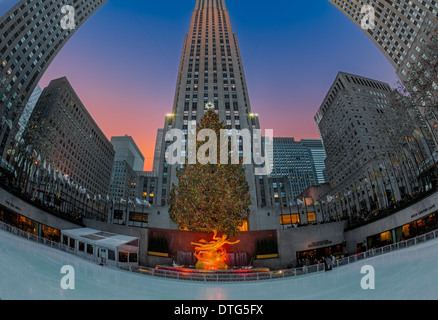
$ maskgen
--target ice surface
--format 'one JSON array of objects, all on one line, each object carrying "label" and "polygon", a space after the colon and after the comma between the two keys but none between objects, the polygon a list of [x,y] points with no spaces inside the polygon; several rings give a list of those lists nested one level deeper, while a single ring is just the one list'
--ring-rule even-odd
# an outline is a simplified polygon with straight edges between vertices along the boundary
[{"label": "ice surface", "polygon": [[[438,299],[438,239],[423,244],[340,267],[332,271],[296,277],[257,282],[219,283],[182,281],[150,277],[103,267],[77,257],[18,237],[0,230],[0,299],[41,300],[90,300],[199,300],[286,300],[301,299],[312,300],[342,299],[397,300],[422,299]],[[362,290],[360,283],[363,276],[360,272],[363,265],[372,265],[375,269],[375,290]],[[62,290],[60,283],[62,278],[61,269],[65,264],[75,267],[75,290]]]}]

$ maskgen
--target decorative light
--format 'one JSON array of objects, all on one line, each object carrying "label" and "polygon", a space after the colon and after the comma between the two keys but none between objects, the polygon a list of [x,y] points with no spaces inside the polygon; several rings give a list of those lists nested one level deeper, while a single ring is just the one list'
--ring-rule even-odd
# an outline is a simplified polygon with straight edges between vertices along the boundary
[{"label": "decorative light", "polygon": [[214,110],[215,108],[215,107],[214,103],[210,102],[209,102],[205,104],[205,109],[208,110]]},{"label": "decorative light", "polygon": [[168,118],[172,118],[176,115],[173,113],[167,113],[166,116]]}]

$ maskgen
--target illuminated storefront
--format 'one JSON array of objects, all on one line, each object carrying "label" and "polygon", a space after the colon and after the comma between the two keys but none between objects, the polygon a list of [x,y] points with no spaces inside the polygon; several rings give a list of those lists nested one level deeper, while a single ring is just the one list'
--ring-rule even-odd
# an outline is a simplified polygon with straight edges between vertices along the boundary
[{"label": "illuminated storefront", "polygon": [[11,210],[1,205],[0,206],[0,221],[5,223],[13,227],[17,228],[26,232],[55,242],[60,242],[60,230],[50,227],[26,217]]},{"label": "illuminated storefront", "polygon": [[382,247],[388,245],[410,239],[437,229],[438,227],[438,211],[437,211],[423,218],[393,229],[386,231],[382,233],[371,236],[367,238],[367,244],[369,249]]},{"label": "illuminated storefront", "polygon": [[304,261],[308,260],[310,264],[314,264],[316,259],[316,261],[321,261],[323,257],[329,257],[332,255],[338,257],[343,255],[343,248],[342,244],[337,244],[339,245],[334,245],[320,248],[316,248],[312,250],[302,251],[296,253],[297,257],[297,261],[302,261],[300,262],[304,263]]},{"label": "illuminated storefront", "polygon": [[283,226],[289,226],[300,223],[300,219],[299,214],[287,214],[285,215],[281,215],[280,218],[280,224]]},{"label": "illuminated storefront", "polygon": [[131,226],[145,228],[148,226],[148,214],[146,213],[142,213],[130,212],[129,217],[129,226]]}]

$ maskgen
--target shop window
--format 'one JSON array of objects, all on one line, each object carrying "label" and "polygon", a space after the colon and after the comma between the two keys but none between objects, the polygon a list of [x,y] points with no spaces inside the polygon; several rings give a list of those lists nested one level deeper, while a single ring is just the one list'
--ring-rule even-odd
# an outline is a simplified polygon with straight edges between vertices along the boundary
[{"label": "shop window", "polygon": [[85,250],[85,244],[83,242],[79,242],[79,245],[78,250],[82,252],[86,251]]},{"label": "shop window", "polygon": [[391,233],[392,232],[388,231],[386,232],[385,232],[381,234],[380,235],[380,240],[382,243],[387,242],[393,241],[392,240]]},{"label": "shop window", "polygon": [[45,225],[42,225],[41,230],[41,237],[55,242],[59,242],[60,240],[60,230],[49,227]]},{"label": "shop window", "polygon": [[299,214],[292,214],[290,215],[281,215],[280,217],[280,221],[281,225],[288,225],[301,223],[300,222]]},{"label": "shop window", "polygon": [[128,261],[128,254],[125,252],[119,252],[119,262],[123,263],[127,263]]},{"label": "shop window", "polygon": [[309,223],[314,222],[316,222],[316,213],[314,212],[310,212],[312,213],[307,213],[307,220]]},{"label": "shop window", "polygon": [[137,263],[138,261],[138,257],[137,253],[129,253],[129,262],[132,263]]},{"label": "shop window", "polygon": [[123,220],[123,210],[114,210],[114,219]]},{"label": "shop window", "polygon": [[70,238],[69,244],[70,248],[74,249],[75,247],[75,239],[74,238]]},{"label": "shop window", "polygon": [[108,259],[114,261],[115,261],[115,251],[113,250],[108,250]]},{"label": "shop window", "polygon": [[87,253],[89,254],[93,254],[93,246],[89,244],[87,244]]},{"label": "shop window", "polygon": [[37,222],[20,215],[19,217],[18,224],[18,228],[28,233],[36,235],[37,233]]}]

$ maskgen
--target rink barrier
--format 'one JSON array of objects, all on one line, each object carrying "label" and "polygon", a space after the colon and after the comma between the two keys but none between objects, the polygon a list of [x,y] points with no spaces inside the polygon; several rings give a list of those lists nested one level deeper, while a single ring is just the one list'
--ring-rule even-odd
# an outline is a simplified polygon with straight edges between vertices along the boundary
[{"label": "rink barrier", "polygon": [[[133,273],[168,279],[210,282],[225,282],[269,280],[299,276],[321,272],[325,272],[325,264],[320,264],[288,269],[265,272],[237,273],[225,273],[227,272],[213,273],[191,272],[166,270],[147,267],[141,267],[121,266],[117,269]],[[397,243],[374,249],[369,250],[365,252],[338,259],[333,263],[332,267],[336,268],[381,255],[419,245],[438,238],[438,229],[425,234]],[[0,221],[0,229],[25,239],[65,252],[72,254],[80,258],[97,262],[91,254],[90,257],[81,255],[77,255],[75,250],[66,245],[43,238],[11,226]]]}]

